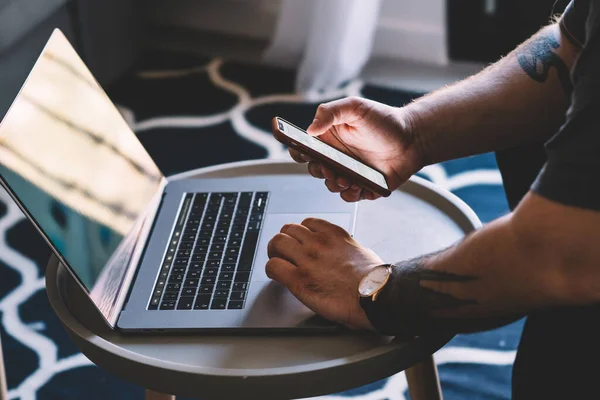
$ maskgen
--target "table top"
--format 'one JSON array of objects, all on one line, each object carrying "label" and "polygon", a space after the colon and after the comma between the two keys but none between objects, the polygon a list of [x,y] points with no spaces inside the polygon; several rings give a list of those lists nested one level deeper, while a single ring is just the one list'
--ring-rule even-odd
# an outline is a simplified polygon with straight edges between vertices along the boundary
[{"label": "table top", "polygon": [[[436,351],[452,338],[446,334],[404,341],[369,333],[350,332],[321,335],[201,335],[197,334],[131,335],[111,330],[68,272],[54,256],[49,261],[46,278],[47,291],[50,303],[75,344],[93,362],[120,377],[150,389],[181,396],[200,396],[204,399],[246,397],[251,393],[253,398],[267,399],[308,397],[337,392],[360,386],[390,376],[411,366]],[[384,260],[392,262],[436,250],[453,243],[481,225],[475,213],[457,197],[416,176],[389,197],[373,202],[361,202],[358,207],[355,236],[358,241],[376,251]],[[196,170],[174,176],[168,179],[231,177],[265,175],[306,174],[306,166],[290,162],[261,160],[228,164]]]}]

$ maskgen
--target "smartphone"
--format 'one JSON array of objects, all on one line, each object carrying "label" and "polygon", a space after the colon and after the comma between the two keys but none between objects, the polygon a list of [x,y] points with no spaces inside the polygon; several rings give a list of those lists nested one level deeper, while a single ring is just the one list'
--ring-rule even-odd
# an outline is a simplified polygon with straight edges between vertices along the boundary
[{"label": "smartphone", "polygon": [[323,163],[339,175],[349,178],[358,185],[375,193],[385,197],[389,196],[391,192],[388,187],[385,177],[382,173],[374,169],[338,150],[315,137],[311,136],[304,130],[279,117],[274,117],[272,123],[273,136],[279,141],[284,144]]}]

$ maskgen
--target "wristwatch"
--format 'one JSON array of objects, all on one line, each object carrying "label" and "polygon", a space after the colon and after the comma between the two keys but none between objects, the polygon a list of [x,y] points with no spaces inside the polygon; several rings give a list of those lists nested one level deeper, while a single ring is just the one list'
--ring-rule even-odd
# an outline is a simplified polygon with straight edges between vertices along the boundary
[{"label": "wristwatch", "polygon": [[363,277],[358,286],[359,302],[367,317],[376,331],[383,334],[387,334],[391,336],[395,335],[394,319],[391,315],[387,305],[376,303],[378,297],[385,288],[389,280],[392,273],[392,264],[385,264],[374,267],[369,273]]},{"label": "wristwatch", "polygon": [[375,302],[379,294],[384,288],[389,279],[392,272],[392,265],[388,264],[384,264],[375,267],[366,275],[361,280],[358,287],[358,294],[361,299],[369,299],[373,302]]}]

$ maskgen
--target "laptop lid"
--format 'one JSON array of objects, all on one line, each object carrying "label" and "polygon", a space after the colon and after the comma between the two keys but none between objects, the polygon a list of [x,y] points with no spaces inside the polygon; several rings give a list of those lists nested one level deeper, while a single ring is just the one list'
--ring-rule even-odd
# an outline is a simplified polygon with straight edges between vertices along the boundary
[{"label": "laptop lid", "polygon": [[20,91],[0,125],[0,175],[3,185],[44,237],[59,258],[68,268],[111,326],[114,326],[130,285],[166,184],[166,180],[140,142],[62,33],[55,30]]}]

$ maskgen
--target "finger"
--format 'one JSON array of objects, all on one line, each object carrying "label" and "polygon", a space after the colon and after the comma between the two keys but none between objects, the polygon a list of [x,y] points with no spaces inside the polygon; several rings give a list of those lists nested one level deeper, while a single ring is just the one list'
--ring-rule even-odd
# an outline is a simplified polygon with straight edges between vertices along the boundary
[{"label": "finger", "polygon": [[309,217],[303,220],[302,225],[306,226],[309,229],[314,232],[327,233],[332,233],[330,232],[339,233],[343,233],[347,234],[347,232],[342,228],[325,220],[322,219]]},{"label": "finger", "polygon": [[337,100],[319,105],[316,112],[314,120],[308,128],[307,131],[311,136],[320,136],[332,127],[332,126],[347,123],[351,123],[361,118],[365,113],[360,111],[361,106],[367,104],[366,100],[356,97],[349,97],[343,99]]},{"label": "finger", "polygon": [[381,197],[373,192],[370,191],[365,189],[362,193],[361,198],[365,200],[375,200]]},{"label": "finger", "polygon": [[298,224],[287,224],[282,227],[281,232],[295,239],[301,243],[303,243],[311,239],[313,233],[306,227],[302,225]]},{"label": "finger", "polygon": [[335,181],[336,180],[332,180],[326,179],[325,181],[325,185],[330,192],[335,193],[340,193],[346,189],[339,187]]},{"label": "finger", "polygon": [[278,233],[269,241],[267,248],[268,258],[281,258],[295,265],[298,265],[298,260],[301,256],[302,250],[300,242],[286,234]]},{"label": "finger", "polygon": [[321,170],[322,174],[325,178],[326,179],[334,181],[336,181],[337,177],[336,173],[332,170],[322,165],[321,166]]},{"label": "finger", "polygon": [[310,157],[291,148],[289,148],[289,153],[293,160],[299,163],[305,163],[311,161]]},{"label": "finger", "polygon": [[344,188],[345,189],[349,189],[352,184],[351,180],[347,178],[342,176],[338,176],[336,180],[336,184],[340,187]]},{"label": "finger", "polygon": [[321,179],[325,179],[325,177],[322,172],[322,168],[320,164],[314,161],[310,161],[308,165],[308,170],[311,175],[316,178]]},{"label": "finger", "polygon": [[344,201],[349,202],[356,202],[360,200],[361,190],[360,188],[355,186],[356,185],[352,185],[349,189],[343,191],[340,196]]},{"label": "finger", "polygon": [[287,287],[294,286],[299,277],[297,268],[286,260],[279,258],[274,257],[268,260],[266,264],[265,269],[266,273],[269,278],[282,284]]}]

